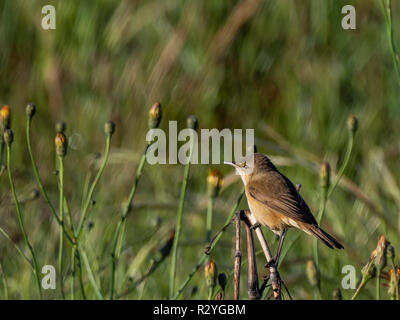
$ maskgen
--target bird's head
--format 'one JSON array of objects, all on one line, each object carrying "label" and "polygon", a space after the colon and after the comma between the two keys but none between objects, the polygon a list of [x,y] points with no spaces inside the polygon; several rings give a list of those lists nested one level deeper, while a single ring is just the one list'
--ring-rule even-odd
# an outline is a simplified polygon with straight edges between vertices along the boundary
[{"label": "bird's head", "polygon": [[258,153],[253,153],[248,155],[239,161],[225,162],[224,163],[232,166],[236,169],[237,175],[238,173],[241,177],[245,186],[249,180],[257,173],[269,170],[276,170],[275,166],[274,166],[270,160],[266,155]]}]

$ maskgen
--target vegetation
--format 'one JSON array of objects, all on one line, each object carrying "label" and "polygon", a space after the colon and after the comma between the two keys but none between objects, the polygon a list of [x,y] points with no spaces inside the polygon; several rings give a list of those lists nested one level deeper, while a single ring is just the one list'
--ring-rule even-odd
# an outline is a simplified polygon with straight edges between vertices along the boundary
[{"label": "vegetation", "polygon": [[[288,230],[278,270],[294,299],[376,299],[398,299],[399,260],[395,253],[400,247],[399,87],[400,3],[383,0],[353,1],[357,15],[357,30],[343,30],[341,9],[349,1],[335,0],[280,1],[268,0],[186,1],[182,0],[92,1],[54,1],[57,17],[55,30],[43,30],[41,9],[47,1],[3,0],[0,4],[0,131],[0,298],[43,299],[178,299],[233,298],[233,279],[235,228],[229,225],[218,235],[206,254],[204,250],[209,240],[231,220],[237,210],[247,208],[242,183],[227,165],[150,165],[145,161],[147,129],[158,127],[168,132],[168,120],[177,120],[179,129],[189,127],[198,118],[198,128],[254,128],[258,150],[268,155],[285,175],[302,186],[300,191],[324,229],[343,243],[345,250],[333,250],[315,244],[312,238],[295,230]],[[43,265],[53,265],[57,271],[57,290],[43,289],[40,285]],[[342,268],[347,265],[355,266],[358,289],[342,289]],[[255,245],[260,283],[266,273],[264,257],[256,240]],[[264,230],[265,236],[274,253],[278,243],[271,232]],[[242,271],[240,298],[247,298],[246,272]],[[271,290],[267,287],[263,297],[268,296]],[[243,255],[243,271],[247,262]]]}]

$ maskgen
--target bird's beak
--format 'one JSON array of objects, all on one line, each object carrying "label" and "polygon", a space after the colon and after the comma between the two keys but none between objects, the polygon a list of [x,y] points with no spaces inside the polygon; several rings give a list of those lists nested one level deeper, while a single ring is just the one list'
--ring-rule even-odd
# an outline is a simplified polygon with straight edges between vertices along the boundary
[{"label": "bird's beak", "polygon": [[224,164],[230,165],[236,168],[238,166],[234,163],[236,162],[224,162]]}]

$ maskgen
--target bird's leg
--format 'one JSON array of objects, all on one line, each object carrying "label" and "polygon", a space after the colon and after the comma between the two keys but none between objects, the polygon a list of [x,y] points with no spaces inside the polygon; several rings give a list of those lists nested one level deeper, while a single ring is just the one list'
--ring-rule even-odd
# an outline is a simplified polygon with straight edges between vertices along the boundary
[{"label": "bird's leg", "polygon": [[287,229],[284,229],[279,238],[279,242],[277,252],[274,258],[265,265],[267,267],[269,267],[273,265],[276,267],[278,267],[279,261],[280,256],[283,245],[284,239],[286,235]]},{"label": "bird's leg", "polygon": [[257,223],[254,224],[249,227],[251,228],[249,229],[254,230],[258,228],[261,227],[261,224],[257,222]]}]

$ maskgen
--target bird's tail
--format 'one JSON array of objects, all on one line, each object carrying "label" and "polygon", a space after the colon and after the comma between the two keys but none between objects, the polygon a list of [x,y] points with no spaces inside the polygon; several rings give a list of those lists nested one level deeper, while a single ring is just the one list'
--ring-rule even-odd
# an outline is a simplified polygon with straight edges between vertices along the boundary
[{"label": "bird's tail", "polygon": [[335,248],[339,249],[343,249],[344,247],[334,238],[322,229],[315,225],[316,226],[311,226],[309,229],[310,233],[320,240],[326,245],[332,249]]}]

